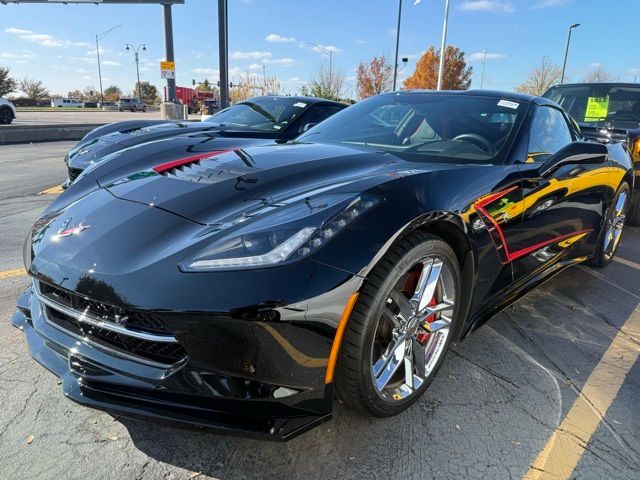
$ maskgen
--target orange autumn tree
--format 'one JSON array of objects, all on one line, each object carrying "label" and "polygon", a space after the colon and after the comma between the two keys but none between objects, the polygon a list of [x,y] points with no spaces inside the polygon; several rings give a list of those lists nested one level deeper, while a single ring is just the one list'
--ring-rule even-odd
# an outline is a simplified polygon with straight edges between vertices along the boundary
[{"label": "orange autumn tree", "polygon": [[358,67],[356,73],[356,78],[358,97],[362,99],[390,90],[393,82],[393,66],[384,55],[379,57],[374,57],[367,63],[361,62]]},{"label": "orange autumn tree", "polygon": [[[465,90],[469,88],[471,81],[472,67],[467,67],[464,57],[464,52],[458,48],[453,46],[447,46],[446,51],[445,62],[442,88],[446,90]],[[432,45],[422,56],[417,63],[414,73],[404,81],[404,89],[428,89],[435,90],[437,87],[438,73],[440,56],[440,50],[436,51]]]}]

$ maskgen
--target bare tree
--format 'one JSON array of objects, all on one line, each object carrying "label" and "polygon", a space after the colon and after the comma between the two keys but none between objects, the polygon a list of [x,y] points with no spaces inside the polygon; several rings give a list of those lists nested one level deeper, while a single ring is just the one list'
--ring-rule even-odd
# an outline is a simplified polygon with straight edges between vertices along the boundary
[{"label": "bare tree", "polygon": [[540,96],[544,93],[552,86],[560,82],[562,73],[561,69],[558,65],[554,64],[544,56],[539,65],[533,68],[529,74],[528,78],[521,84],[516,87],[516,91],[529,94],[531,95]]},{"label": "bare tree", "polygon": [[311,95],[316,97],[334,100],[340,100],[345,97],[346,83],[346,75],[340,70],[334,69],[330,71],[322,64],[310,80],[309,85],[303,85],[299,92],[304,95]]},{"label": "bare tree", "polygon": [[28,98],[32,100],[42,100],[47,98],[50,94],[47,88],[43,85],[42,81],[30,79],[26,77],[19,81],[19,88],[26,96]]},{"label": "bare tree", "polygon": [[587,83],[600,83],[613,81],[615,80],[614,76],[601,66],[597,66],[583,76],[583,81]]},{"label": "bare tree", "polygon": [[280,93],[281,87],[280,82],[275,75],[274,76],[266,77],[261,80],[260,85],[263,94],[266,95],[272,94],[276,95]]}]

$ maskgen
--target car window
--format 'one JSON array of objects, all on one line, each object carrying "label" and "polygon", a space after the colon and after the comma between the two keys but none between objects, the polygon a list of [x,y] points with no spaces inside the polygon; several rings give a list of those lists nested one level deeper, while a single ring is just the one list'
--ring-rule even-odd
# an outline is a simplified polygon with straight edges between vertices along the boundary
[{"label": "car window", "polygon": [[407,94],[379,95],[363,101],[343,110],[297,138],[301,142],[336,143],[346,143],[390,152],[406,160],[423,162],[442,161],[481,163],[502,163],[509,150],[505,147],[511,144],[516,128],[528,109],[528,105],[517,100],[510,100],[488,95],[416,93]]},{"label": "car window", "polygon": [[311,124],[316,124],[320,123],[334,114],[338,112],[343,109],[343,107],[332,105],[313,105],[309,110],[304,116],[297,133],[303,133],[305,126]]},{"label": "car window", "polygon": [[571,131],[563,114],[555,108],[544,106],[538,106],[535,112],[531,123],[527,161],[528,163],[535,162],[542,162],[573,141]]}]

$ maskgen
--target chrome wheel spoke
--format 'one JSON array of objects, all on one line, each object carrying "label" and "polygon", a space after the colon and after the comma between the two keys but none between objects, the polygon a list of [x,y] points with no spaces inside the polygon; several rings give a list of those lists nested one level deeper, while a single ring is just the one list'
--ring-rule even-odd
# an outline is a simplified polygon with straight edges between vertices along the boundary
[{"label": "chrome wheel spoke", "polygon": [[430,333],[434,333],[449,327],[451,323],[451,319],[443,315],[440,318],[432,322],[428,322],[424,324],[424,328],[430,332]]},{"label": "chrome wheel spoke", "polygon": [[412,353],[414,358],[414,362],[416,370],[416,374],[422,379],[426,379],[426,349],[424,345],[419,341],[415,337],[412,340]]},{"label": "chrome wheel spoke", "polygon": [[394,326],[394,327],[398,327],[402,324],[402,319],[396,314],[392,311],[390,309],[387,304],[383,309],[382,314],[383,318],[384,318],[391,322]]},{"label": "chrome wheel spoke", "polygon": [[400,366],[404,364],[404,362],[407,340],[403,337],[391,343],[387,350],[379,360],[373,365],[372,370],[376,385],[379,390],[385,388]]},{"label": "chrome wheel spoke", "polygon": [[442,260],[434,259],[429,262],[424,264],[416,290],[411,300],[415,312],[423,313],[432,300],[433,300],[443,266]]},{"label": "chrome wheel spoke", "polygon": [[412,306],[409,300],[405,297],[403,293],[394,289],[390,292],[389,297],[398,308],[400,314],[402,318],[406,320],[410,318],[412,314]]}]

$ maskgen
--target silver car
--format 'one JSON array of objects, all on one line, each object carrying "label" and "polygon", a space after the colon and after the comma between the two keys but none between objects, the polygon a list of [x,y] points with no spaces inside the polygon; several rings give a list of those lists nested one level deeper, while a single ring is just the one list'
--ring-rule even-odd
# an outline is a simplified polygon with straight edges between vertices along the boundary
[{"label": "silver car", "polygon": [[146,112],[147,107],[145,103],[140,100],[141,99],[131,97],[133,98],[123,98],[118,100],[117,105],[118,110],[122,112],[122,111],[129,110],[133,112],[140,111]]}]

